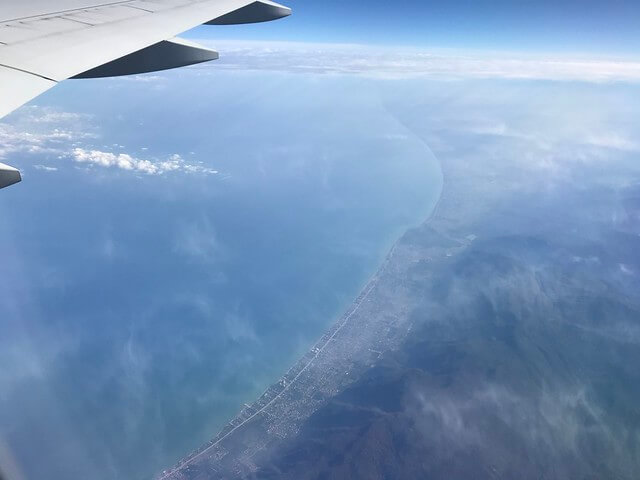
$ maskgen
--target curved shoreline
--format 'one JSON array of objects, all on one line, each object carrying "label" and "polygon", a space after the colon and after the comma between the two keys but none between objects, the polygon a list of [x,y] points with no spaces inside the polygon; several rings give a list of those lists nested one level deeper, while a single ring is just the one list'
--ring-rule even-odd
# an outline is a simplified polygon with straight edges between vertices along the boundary
[{"label": "curved shoreline", "polygon": [[[441,175],[440,191],[437,199],[426,219],[413,226],[407,227],[395,241],[377,269],[346,310],[313,345],[288,371],[269,387],[253,402],[244,406],[239,413],[222,428],[215,437],[177,462],[174,466],[155,476],[155,480],[182,479],[181,471],[213,457],[213,453],[220,447],[222,443],[235,433],[254,421],[258,421],[263,414],[268,415],[267,410],[280,400],[290,391],[294,389],[301,378],[315,363],[331,343],[351,321],[374,290],[389,267],[398,247],[409,231],[429,223],[437,216],[444,195],[445,185],[445,178],[441,163],[422,139],[419,139],[431,153]],[[381,354],[381,352],[369,349],[373,353]]]},{"label": "curved shoreline", "polygon": [[370,280],[345,314],[336,322],[330,328],[313,346],[310,350],[289,369],[277,382],[273,384],[254,402],[250,405],[246,405],[211,441],[205,444],[170,469],[165,471],[157,477],[157,480],[166,480],[204,455],[236,431],[262,413],[291,388],[304,372],[312,365],[314,361],[349,321],[369,295],[375,286],[379,276],[392,258],[396,245],[394,245],[376,274]]}]

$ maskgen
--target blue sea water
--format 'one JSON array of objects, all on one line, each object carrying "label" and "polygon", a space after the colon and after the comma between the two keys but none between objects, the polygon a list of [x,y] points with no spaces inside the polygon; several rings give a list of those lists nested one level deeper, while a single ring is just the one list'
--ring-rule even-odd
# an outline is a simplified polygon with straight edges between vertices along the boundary
[{"label": "blue sea water", "polygon": [[[435,205],[442,185],[440,168],[427,146],[396,121],[380,99],[379,90],[390,85],[357,77],[217,70],[207,66],[137,78],[66,83],[34,102],[42,111],[74,114],[84,136],[61,137],[58,147],[10,154],[3,161],[21,167],[25,183],[4,191],[0,200],[0,251],[4,252],[0,278],[0,360],[0,459],[11,457],[27,478],[70,479],[148,479],[212,437],[246,402],[250,402],[279,377],[349,305],[405,229],[426,219]],[[177,154],[190,163],[219,173],[174,171],[156,175],[74,162],[70,153],[74,147],[159,161]],[[24,123],[20,111],[6,121],[15,128],[42,131],[55,126]],[[35,169],[41,164],[58,170]]]}]

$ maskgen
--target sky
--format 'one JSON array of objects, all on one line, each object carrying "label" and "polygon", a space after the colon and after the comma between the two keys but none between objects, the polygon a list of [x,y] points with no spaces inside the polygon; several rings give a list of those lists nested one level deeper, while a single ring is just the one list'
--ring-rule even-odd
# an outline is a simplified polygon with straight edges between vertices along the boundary
[{"label": "sky", "polygon": [[604,55],[637,56],[636,52],[640,51],[640,2],[615,0],[607,1],[584,0],[552,1],[466,0],[462,1],[402,0],[391,2],[384,0],[355,1],[333,0],[313,1],[305,0],[289,0],[286,4],[293,9],[294,15],[285,22],[273,22],[261,25],[235,26],[198,29],[198,34],[223,39],[251,39],[333,43],[352,43],[391,46],[405,46],[537,52],[587,53]]}]

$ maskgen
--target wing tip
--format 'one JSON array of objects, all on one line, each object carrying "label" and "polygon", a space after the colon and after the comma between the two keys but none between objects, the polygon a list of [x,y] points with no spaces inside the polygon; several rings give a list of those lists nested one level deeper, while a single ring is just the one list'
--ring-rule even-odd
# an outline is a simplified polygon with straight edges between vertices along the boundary
[{"label": "wing tip", "polygon": [[13,185],[17,183],[21,182],[22,178],[19,170],[11,166],[0,163],[0,189]]},{"label": "wing tip", "polygon": [[292,9],[288,7],[269,0],[257,0],[249,4],[206,23],[208,25],[234,25],[267,22],[287,17],[292,15]]}]

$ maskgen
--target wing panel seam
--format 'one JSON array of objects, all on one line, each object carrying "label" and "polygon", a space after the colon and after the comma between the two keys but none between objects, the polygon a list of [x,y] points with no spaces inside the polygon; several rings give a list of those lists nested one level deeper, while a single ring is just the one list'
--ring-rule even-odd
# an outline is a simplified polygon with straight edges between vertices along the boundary
[{"label": "wing panel seam", "polygon": [[50,12],[39,15],[35,15],[10,19],[0,20],[0,22],[4,23],[15,22],[46,17],[52,16],[56,16],[74,12],[85,11],[93,9],[117,5],[125,5],[132,2],[134,0],[120,0],[116,1],[93,5],[80,8],[76,8],[58,11]]},{"label": "wing panel seam", "polygon": [[74,18],[72,18],[68,16],[63,15],[59,17],[57,17],[64,20],[69,21],[76,23],[77,23],[91,27],[94,27],[96,24],[91,23],[87,22]]},{"label": "wing panel seam", "polygon": [[0,63],[0,67],[2,67],[17,71],[31,75],[50,81],[57,83],[58,83],[58,81],[52,78],[33,72],[8,65]]},{"label": "wing panel seam", "polygon": [[149,13],[155,13],[154,11],[143,8],[132,4],[125,4],[127,5],[122,5],[128,8],[130,8],[142,11]]}]

